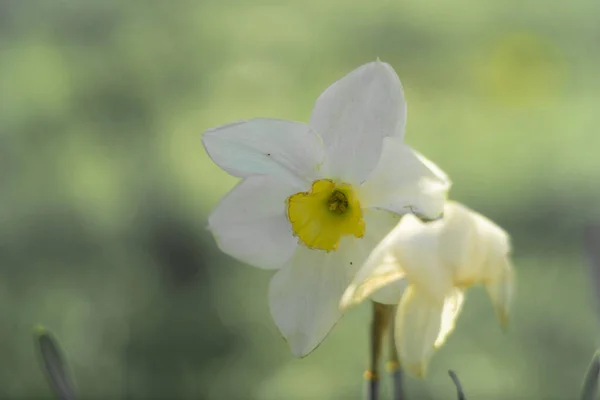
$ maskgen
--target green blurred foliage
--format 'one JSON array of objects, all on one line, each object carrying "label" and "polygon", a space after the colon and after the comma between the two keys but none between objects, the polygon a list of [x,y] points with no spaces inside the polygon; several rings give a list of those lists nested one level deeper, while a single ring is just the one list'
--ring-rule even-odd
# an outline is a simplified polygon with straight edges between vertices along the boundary
[{"label": "green blurred foliage", "polygon": [[353,2],[334,0],[290,2],[268,0],[240,1],[1,0],[0,5],[0,385],[0,398],[52,398],[31,344],[31,328],[40,322],[54,331],[65,348],[83,398],[282,399],[360,399],[367,352],[368,306],[351,311],[313,355],[302,360],[293,360],[269,316],[266,297],[269,273],[246,267],[219,253],[205,228],[208,212],[236,182],[209,161],[199,139],[206,128],[245,118],[260,116],[307,121],[314,100],[328,85],[362,63],[379,58],[392,64],[404,82],[409,111],[407,142],[443,167],[453,179],[452,197],[493,218],[513,235],[519,292],[510,333],[502,334],[482,290],[471,290],[456,331],[432,361],[427,381],[407,380],[409,398],[451,398],[455,390],[445,371],[455,369],[473,399],[537,398],[560,399],[577,397],[598,332],[583,260],[580,256],[581,226],[599,216],[598,111],[600,90],[598,45],[600,5],[597,1],[523,1],[429,0]]}]

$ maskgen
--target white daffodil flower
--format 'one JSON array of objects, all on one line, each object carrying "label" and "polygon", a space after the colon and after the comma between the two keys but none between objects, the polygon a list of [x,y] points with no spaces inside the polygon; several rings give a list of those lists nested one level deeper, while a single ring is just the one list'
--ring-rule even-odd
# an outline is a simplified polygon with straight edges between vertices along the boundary
[{"label": "white daffodil flower", "polygon": [[441,346],[453,329],[464,300],[464,289],[475,284],[484,284],[502,326],[507,327],[509,306],[514,290],[514,275],[510,260],[510,242],[507,233],[485,217],[455,202],[447,202],[442,219],[425,223],[412,214],[405,215],[397,225],[372,252],[344,294],[340,306],[344,309],[369,297],[379,302],[398,304],[395,322],[395,340],[401,365],[408,372],[420,377],[425,375],[428,362],[435,349]]},{"label": "white daffodil flower", "polygon": [[339,300],[358,268],[377,244],[398,222],[400,215],[410,211],[433,219],[441,214],[450,182],[441,170],[403,143],[406,107],[400,80],[390,65],[377,61],[360,67],[332,85],[317,99],[309,124],[272,119],[254,119],[217,127],[204,133],[203,142],[207,152],[215,163],[230,174],[243,179],[220,203],[209,217],[209,226],[221,250],[241,261],[260,268],[279,270],[270,283],[269,300],[272,316],[296,357],[308,354],[324,339],[340,317]]}]

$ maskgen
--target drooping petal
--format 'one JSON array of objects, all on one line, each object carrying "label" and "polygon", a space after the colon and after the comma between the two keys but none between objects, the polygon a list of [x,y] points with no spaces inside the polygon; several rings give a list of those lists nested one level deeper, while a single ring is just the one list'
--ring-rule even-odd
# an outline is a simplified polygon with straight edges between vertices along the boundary
[{"label": "drooping petal", "polygon": [[495,268],[497,272],[496,276],[486,281],[485,286],[488,294],[494,307],[496,314],[503,329],[508,327],[511,302],[514,296],[515,289],[514,276],[514,270],[507,257],[497,261]]},{"label": "drooping petal", "polygon": [[342,295],[359,268],[364,262],[372,249],[398,221],[399,216],[386,211],[372,210],[364,210],[365,233],[362,239],[348,236],[342,238],[336,251],[329,252],[309,249],[300,244],[291,262],[274,276],[270,284],[269,301],[272,315],[282,334],[288,342],[294,354],[300,357],[309,354],[325,338],[342,314],[339,305]]},{"label": "drooping petal", "polygon": [[[373,300],[386,304],[397,303],[404,289],[404,283],[395,283],[404,277],[404,272],[399,265],[396,258],[392,256],[387,257],[387,252],[383,249],[378,250],[379,244],[398,223],[401,217],[394,213],[383,210],[367,209],[363,211],[366,225],[366,233],[364,239],[356,242],[364,256],[359,269],[344,294],[340,303],[341,309],[345,309],[363,301],[384,286],[392,284],[390,290],[380,294],[378,298]],[[391,303],[389,297],[396,297]]]},{"label": "drooping petal", "polygon": [[425,293],[419,290],[416,285],[409,285],[404,294],[398,308],[395,321],[395,340],[401,365],[403,369],[418,377],[425,377],[428,363],[435,349],[434,345],[440,333],[444,302],[435,301]]},{"label": "drooping petal", "polygon": [[444,218],[444,228],[440,236],[440,247],[442,259],[454,270],[453,275],[457,285],[467,286],[471,284],[483,282],[496,275],[494,268],[498,261],[507,257],[510,251],[510,241],[507,233],[501,228],[484,216],[457,202],[448,202],[445,207]]},{"label": "drooping petal", "polygon": [[447,175],[434,164],[402,142],[399,138],[383,138],[383,148],[379,162],[360,190],[362,203],[366,207],[380,207],[402,214],[411,212],[429,219],[434,219],[441,216],[451,183]]},{"label": "drooping petal", "polygon": [[439,257],[439,235],[443,225],[443,221],[439,220],[428,223],[424,223],[411,213],[403,216],[400,222],[380,243],[371,255],[375,258],[380,251],[396,259],[398,264],[404,272],[408,281],[412,284],[418,285],[419,289],[441,302],[450,291],[452,287],[452,276],[442,263]]},{"label": "drooping petal", "polygon": [[381,287],[372,293],[370,297],[372,301],[383,304],[390,305],[397,305],[402,297],[408,285],[408,281],[405,279],[398,279],[400,280],[395,280]]},{"label": "drooping petal", "polygon": [[440,258],[453,277],[454,282],[456,286],[466,287],[478,282],[483,280],[482,272],[483,259],[482,256],[487,250],[482,249],[482,238],[478,236],[473,212],[469,209],[461,204],[449,200],[444,207],[443,227],[440,232],[439,243]]},{"label": "drooping petal", "polygon": [[478,257],[482,259],[483,267],[483,274],[486,276],[495,276],[498,270],[497,267],[498,261],[508,257],[511,251],[510,237],[506,231],[489,219],[481,214],[473,211],[472,213],[477,234],[480,239],[479,247],[482,254]]},{"label": "drooping petal", "polygon": [[450,295],[447,296],[444,302],[444,307],[442,313],[440,331],[434,345],[438,349],[446,340],[448,336],[455,328],[455,322],[462,309],[462,306],[464,302],[464,294],[462,290],[455,288]]},{"label": "drooping petal", "polygon": [[440,256],[448,269],[452,269],[454,285],[458,287],[467,287],[474,284],[484,283],[502,326],[507,327],[509,309],[514,290],[514,273],[509,260],[510,250],[510,240],[508,234],[500,227],[484,216],[456,202],[447,202],[444,213],[444,226],[440,235]]},{"label": "drooping petal", "polygon": [[[384,257],[378,261],[372,261],[361,268],[345,292],[340,303],[340,308],[345,309],[361,302],[370,296],[404,278],[405,274],[394,257]],[[395,297],[390,301],[377,301],[386,304],[397,304],[402,294],[403,287],[394,285],[392,289],[397,292],[393,294],[386,292],[380,295],[384,298]]]},{"label": "drooping petal", "polygon": [[342,315],[338,306],[341,296],[351,279],[355,271],[354,265],[351,266],[353,238],[349,237],[341,240],[338,250],[334,252],[328,252],[321,250],[313,250],[303,246],[298,247],[290,263],[283,268],[272,278],[269,289],[269,302],[271,313],[277,326],[289,345],[293,354],[297,357],[305,356],[314,350],[325,338]]},{"label": "drooping petal", "polygon": [[297,239],[293,235],[285,213],[286,206],[285,202],[287,197],[295,190],[292,186],[268,176],[255,176],[244,179],[224,197],[208,218],[209,228],[212,232],[220,249],[225,253],[243,262],[259,268],[274,269],[282,267],[292,256],[297,246]]},{"label": "drooping petal", "polygon": [[327,166],[333,177],[354,184],[362,182],[374,168],[380,156],[383,137],[396,136],[402,140],[406,118],[406,106],[403,90],[398,76],[389,64],[377,61],[361,66],[333,84],[323,92],[317,100],[312,112],[310,124],[322,137],[327,153]]},{"label": "drooping petal", "polygon": [[202,140],[208,154],[216,164],[232,175],[240,177],[246,177],[254,175],[268,175],[293,181],[304,187],[319,176],[319,169],[324,157],[324,151],[320,137],[305,124],[295,122],[273,119],[253,119],[229,124],[208,130],[203,135]]}]

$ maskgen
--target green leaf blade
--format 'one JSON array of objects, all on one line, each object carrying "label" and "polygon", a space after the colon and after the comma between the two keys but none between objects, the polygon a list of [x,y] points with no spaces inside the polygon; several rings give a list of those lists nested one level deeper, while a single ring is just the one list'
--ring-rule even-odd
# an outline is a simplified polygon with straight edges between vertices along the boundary
[{"label": "green leaf blade", "polygon": [[600,353],[597,351],[594,355],[591,361],[584,379],[581,397],[582,400],[593,400],[597,398],[598,388],[598,384],[600,376]]},{"label": "green leaf blade", "polygon": [[41,364],[50,385],[52,389],[59,399],[64,400],[76,400],[77,397],[75,393],[74,384],[68,373],[68,368],[60,346],[58,341],[45,327],[39,326],[35,328],[34,338]]},{"label": "green leaf blade", "polygon": [[466,400],[466,397],[459,379],[455,372],[449,369],[448,373],[454,384],[456,388],[457,392],[457,399],[460,400]]}]

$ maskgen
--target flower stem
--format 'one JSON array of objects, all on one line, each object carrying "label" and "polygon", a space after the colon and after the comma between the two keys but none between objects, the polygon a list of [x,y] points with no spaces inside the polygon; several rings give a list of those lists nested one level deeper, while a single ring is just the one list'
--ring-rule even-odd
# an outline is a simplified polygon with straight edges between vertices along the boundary
[{"label": "flower stem", "polygon": [[390,310],[390,306],[384,305],[379,303],[373,302],[373,314],[370,332],[370,352],[369,367],[365,373],[365,377],[368,383],[367,392],[367,400],[378,400],[379,396],[379,367],[383,343],[383,339],[386,333],[389,323],[391,315]]},{"label": "flower stem", "polygon": [[[399,360],[398,353],[395,341],[394,328],[394,324],[392,323],[389,328],[389,350],[387,368],[392,377],[393,385],[393,400],[407,400],[404,391],[403,376]],[[390,319],[395,315],[396,307],[390,307]]]}]

